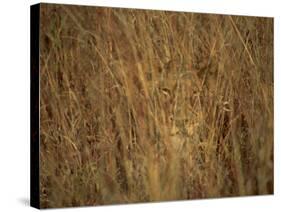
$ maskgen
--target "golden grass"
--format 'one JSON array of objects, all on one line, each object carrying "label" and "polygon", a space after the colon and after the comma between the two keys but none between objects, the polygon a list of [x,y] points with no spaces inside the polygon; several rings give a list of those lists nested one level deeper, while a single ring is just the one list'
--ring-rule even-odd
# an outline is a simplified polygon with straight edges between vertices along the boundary
[{"label": "golden grass", "polygon": [[61,207],[87,205],[97,205],[154,201],[223,197],[247,195],[273,194],[273,18],[244,17],[143,10],[103,8],[41,4],[40,49],[40,193],[41,207]]}]

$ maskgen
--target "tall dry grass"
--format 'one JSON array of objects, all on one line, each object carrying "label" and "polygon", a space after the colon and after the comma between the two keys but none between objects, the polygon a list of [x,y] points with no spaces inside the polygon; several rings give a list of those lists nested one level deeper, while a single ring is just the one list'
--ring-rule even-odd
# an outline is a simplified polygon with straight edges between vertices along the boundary
[{"label": "tall dry grass", "polygon": [[269,18],[245,17],[143,10],[103,8],[41,4],[40,53],[40,179],[41,207],[61,207],[85,205],[96,205],[153,201],[224,197],[247,195],[273,194],[273,19]]}]

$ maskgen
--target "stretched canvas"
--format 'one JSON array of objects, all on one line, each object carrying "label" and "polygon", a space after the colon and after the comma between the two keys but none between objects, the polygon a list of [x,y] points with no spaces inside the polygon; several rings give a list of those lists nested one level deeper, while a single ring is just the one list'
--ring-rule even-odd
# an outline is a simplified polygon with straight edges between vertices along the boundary
[{"label": "stretched canvas", "polygon": [[50,4],[31,5],[31,205],[38,208],[52,208],[182,200],[273,194],[273,43],[273,18],[148,10]]}]

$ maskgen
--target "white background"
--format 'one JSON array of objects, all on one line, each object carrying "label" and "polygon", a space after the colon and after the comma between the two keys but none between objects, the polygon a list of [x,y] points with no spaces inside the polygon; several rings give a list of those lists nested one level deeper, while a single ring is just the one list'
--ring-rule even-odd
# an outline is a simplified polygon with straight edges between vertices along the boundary
[{"label": "white background", "polygon": [[[29,74],[29,41],[30,37],[29,28],[29,6],[39,2],[33,0],[29,1],[25,0],[16,1],[1,1],[0,8],[0,126],[0,211],[31,211],[36,209],[29,207],[29,136],[29,116],[30,98],[29,91],[30,87]],[[145,210],[178,211],[184,211],[188,210],[195,211],[216,210],[216,212],[223,211],[278,211],[278,205],[281,205],[281,189],[280,182],[281,178],[280,174],[281,170],[280,164],[280,139],[281,135],[280,124],[280,109],[281,104],[280,99],[280,65],[281,31],[280,27],[281,15],[281,8],[278,4],[278,0],[175,0],[84,0],[58,1],[47,1],[45,2],[67,3],[93,5],[159,9],[183,11],[205,12],[229,14],[268,16],[275,16],[275,22],[275,136],[275,195],[268,196],[237,198],[229,198],[212,200],[208,200],[145,204],[115,206],[111,206],[62,209],[59,211],[87,211],[94,210],[98,212],[111,211],[141,211]]]}]

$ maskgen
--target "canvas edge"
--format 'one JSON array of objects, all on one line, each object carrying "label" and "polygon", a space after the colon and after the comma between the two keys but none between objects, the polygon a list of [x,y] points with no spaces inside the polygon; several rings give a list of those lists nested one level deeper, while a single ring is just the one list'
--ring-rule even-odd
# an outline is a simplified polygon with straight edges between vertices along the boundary
[{"label": "canvas edge", "polygon": [[104,4],[93,3],[89,4],[85,3],[69,3],[65,2],[61,3],[51,2],[42,2],[41,5],[49,5],[66,6],[70,6],[89,7],[103,8],[120,9],[136,10],[153,11],[161,11],[171,13],[169,12],[184,13],[190,13],[199,14],[206,15],[204,14],[213,15],[224,16],[243,17],[262,18],[270,19],[274,19],[274,15],[250,15],[245,13],[245,14],[230,13],[214,12],[209,12],[197,10],[188,10],[183,8],[181,9],[174,9],[170,8],[164,9],[157,8],[146,6],[148,7],[143,6],[133,7],[128,6],[121,5],[123,6],[117,6],[113,4],[108,5]]},{"label": "canvas edge", "polygon": [[39,160],[39,146],[40,148],[39,124],[40,120],[39,119],[39,79],[40,75],[39,71],[39,40],[40,18],[40,4],[30,5],[30,206],[40,209],[40,182],[39,175],[40,177],[39,168],[40,167]]}]

